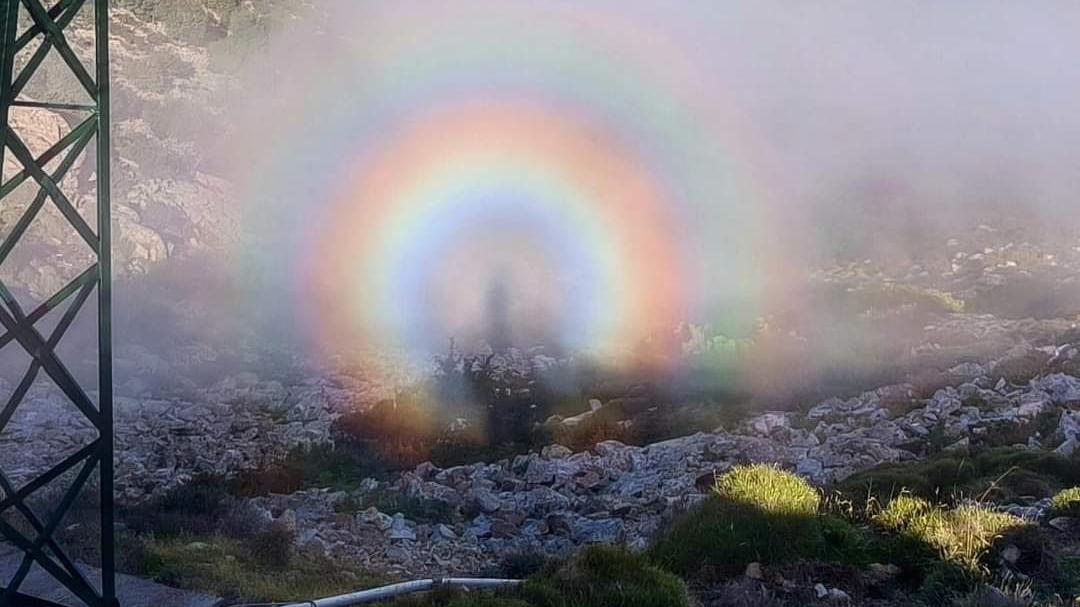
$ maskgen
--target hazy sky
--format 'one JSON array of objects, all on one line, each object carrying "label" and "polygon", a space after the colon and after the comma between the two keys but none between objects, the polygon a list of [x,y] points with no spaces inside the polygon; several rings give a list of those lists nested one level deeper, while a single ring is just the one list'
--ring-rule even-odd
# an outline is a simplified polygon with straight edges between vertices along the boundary
[{"label": "hazy sky", "polygon": [[[840,194],[833,189],[848,179],[896,178],[917,193],[926,190],[927,204],[976,203],[984,183],[991,182],[990,193],[1006,187],[1031,201],[1073,205],[1080,180],[1080,35],[1080,4],[1072,2],[840,2],[806,3],[777,2],[699,3],[694,19],[669,19],[680,39],[691,44],[721,86],[729,89],[777,155],[784,173],[793,177],[797,198],[827,198]],[[638,4],[636,8],[661,19],[665,10]]]},{"label": "hazy sky", "polygon": [[[1036,223],[1060,225],[1080,218],[1080,3],[952,2],[499,2],[476,0],[448,3],[332,1],[320,4],[315,21],[292,25],[252,59],[253,80],[236,106],[241,132],[229,140],[243,175],[239,179],[260,230],[273,235],[276,224],[286,241],[257,247],[260,256],[298,253],[316,261],[298,270],[303,296],[323,290],[327,307],[341,307],[342,322],[416,328],[435,322],[432,309],[460,297],[470,323],[483,315],[483,289],[447,289],[437,297],[391,296],[395,293],[428,293],[457,251],[476,246],[494,260],[516,252],[482,245],[509,210],[544,218],[532,236],[560,254],[543,257],[565,296],[551,306],[567,333],[627,334],[627,326],[685,313],[713,319],[727,303],[834,247],[837,233],[865,231],[898,249],[923,247],[909,235],[954,220],[977,224],[1002,204],[1024,212]],[[625,179],[604,181],[616,165],[658,192],[604,218]],[[505,195],[489,223],[467,219],[481,201]],[[489,282],[494,269],[473,261],[460,284]],[[652,301],[656,276],[676,276],[670,300]],[[641,236],[668,220],[666,240]],[[539,174],[550,170],[565,180],[555,187]],[[574,268],[591,268],[588,281],[571,275]],[[511,283],[531,280],[527,273],[507,277]],[[665,250],[675,262],[645,252]],[[268,259],[276,277],[282,260]],[[317,270],[322,283],[303,282]]]}]

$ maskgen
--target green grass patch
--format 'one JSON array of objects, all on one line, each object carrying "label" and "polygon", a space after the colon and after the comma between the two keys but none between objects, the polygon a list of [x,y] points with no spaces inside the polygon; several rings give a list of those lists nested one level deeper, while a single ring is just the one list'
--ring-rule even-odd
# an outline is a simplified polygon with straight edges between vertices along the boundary
[{"label": "green grass patch", "polygon": [[1052,497],[1051,504],[1051,510],[1053,515],[1057,516],[1080,517],[1080,485],[1061,491]]},{"label": "green grass patch", "polygon": [[1022,495],[1049,497],[1055,492],[1080,483],[1080,457],[1065,457],[1051,453],[1002,447],[990,449],[968,456],[953,454],[940,454],[933,458],[912,463],[885,464],[849,477],[836,487],[845,498],[855,503],[875,501],[885,505],[894,497],[904,492],[930,501],[952,503],[959,497],[968,497],[998,501]]},{"label": "green grass patch", "polygon": [[281,463],[262,469],[243,472],[230,479],[227,484],[229,493],[242,497],[253,497],[271,494],[286,494],[312,487],[327,488],[347,491],[356,489],[364,478],[383,478],[400,468],[388,465],[364,443],[339,442],[336,446],[324,445],[294,449]]},{"label": "green grass patch", "polygon": [[648,553],[659,564],[683,575],[713,577],[741,573],[750,562],[758,561],[767,564],[779,564],[803,558],[820,558],[826,555],[827,544],[818,513],[820,498],[818,492],[799,476],[768,466],[757,465],[736,468],[718,478],[713,495],[700,505],[674,522],[666,534],[657,540]]},{"label": "green grass patch", "polygon": [[881,528],[891,533],[915,540],[934,552],[944,562],[956,565],[971,573],[980,572],[986,558],[997,540],[1005,533],[1017,530],[1026,525],[1020,518],[1007,514],[993,511],[983,506],[966,504],[950,509],[934,505],[921,498],[903,495],[896,498],[872,520]]},{"label": "green grass patch", "polygon": [[189,536],[160,539],[150,537],[132,538],[127,558],[131,572],[171,586],[213,593],[229,600],[264,601],[285,601],[302,600],[345,593],[380,584],[382,580],[343,568],[341,564],[324,558],[287,551],[283,560],[278,550],[272,559],[267,557],[267,543],[273,540],[246,541],[218,536]]},{"label": "green grass patch", "polygon": [[965,302],[950,293],[938,290],[903,284],[884,283],[873,285],[866,285],[859,288],[843,292],[841,302],[849,308],[851,313],[857,313],[873,317],[889,312],[897,313],[904,312],[921,317],[930,314],[943,314],[964,312]]},{"label": "green grass patch", "polygon": [[540,607],[690,607],[691,603],[685,583],[676,576],[649,563],[644,557],[621,548],[601,546],[594,546],[585,550],[578,556],[549,574],[541,574],[529,579],[523,592],[530,602]]},{"label": "green grass patch", "polygon": [[358,497],[346,499],[335,506],[336,512],[354,514],[369,508],[374,507],[382,512],[392,514],[401,513],[408,519],[423,523],[444,523],[452,520],[454,513],[450,504],[442,501],[408,496],[399,491],[379,490]]},{"label": "green grass patch", "polygon": [[579,555],[559,565],[553,565],[527,579],[521,588],[489,595],[468,595],[451,592],[437,592],[425,597],[406,597],[384,604],[389,607],[690,607],[692,603],[685,583],[676,576],[653,565],[642,556],[617,547],[593,546],[582,551]]},{"label": "green grass patch", "polygon": [[341,593],[372,585],[379,580],[356,571],[352,571],[327,558],[298,551],[294,544],[293,531],[282,524],[268,522],[247,502],[231,496],[225,489],[225,480],[205,477],[174,488],[139,506],[122,508],[119,515],[123,530],[118,543],[118,559],[122,571],[181,588],[213,593],[230,600],[273,601],[308,599]]},{"label": "green grass patch", "polygon": [[753,506],[769,514],[780,515],[812,516],[817,513],[821,500],[817,490],[801,477],[768,465],[761,464],[736,468],[718,478],[714,491],[720,498],[733,503]]}]

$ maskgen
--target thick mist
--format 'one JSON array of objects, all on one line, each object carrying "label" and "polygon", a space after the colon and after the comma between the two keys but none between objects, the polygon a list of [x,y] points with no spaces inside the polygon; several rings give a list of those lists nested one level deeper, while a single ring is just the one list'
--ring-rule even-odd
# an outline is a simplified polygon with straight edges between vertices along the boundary
[{"label": "thick mist", "polygon": [[[362,181],[365,169],[396,153],[397,135],[445,106],[523,98],[561,113],[563,102],[610,131],[650,169],[673,181],[697,179],[714,162],[718,177],[660,201],[680,216],[666,227],[683,243],[691,303],[677,310],[689,321],[714,322],[724,316],[752,317],[766,312],[769,289],[784,290],[817,263],[876,254],[916,264],[928,246],[941,246],[948,235],[1006,220],[1040,232],[1075,223],[1080,170],[1070,152],[1080,144],[1080,75],[1070,68],[1080,10],[1064,2],[1034,12],[1003,2],[976,5],[832,3],[810,7],[757,2],[675,6],[665,3],[466,3],[452,8],[325,2],[270,36],[269,45],[249,57],[232,111],[238,129],[225,146],[250,222],[249,260],[268,255],[277,269],[289,265],[283,255],[304,255],[305,239],[329,238],[317,225],[320,207],[346,177]],[[457,336],[484,318],[485,277],[498,273],[493,265],[459,281],[477,293],[459,302],[454,289],[402,292],[404,297],[441,298],[470,312]],[[430,223],[450,220],[436,215],[407,226],[409,240],[432,238]],[[376,239],[377,216],[337,238]],[[373,199],[356,184],[348,205],[376,207],[396,202]],[[701,129],[695,135],[673,134],[662,121],[673,116]],[[590,313],[573,306],[540,310],[539,317]],[[641,109],[632,94],[664,100],[666,107]],[[408,324],[415,318],[382,315],[370,322]],[[505,187],[484,175],[467,187]],[[649,124],[623,128],[620,112]],[[293,272],[310,272],[329,261],[315,260]],[[566,284],[579,297],[596,297],[589,289]],[[453,256],[456,244],[431,255]],[[289,290],[312,288],[302,281],[289,284]],[[351,270],[337,266],[329,281]],[[423,181],[423,174],[392,178]],[[648,272],[637,265],[618,272]],[[563,269],[578,257],[554,263]],[[742,306],[738,314],[716,309]],[[559,235],[540,237],[558,244]]]},{"label": "thick mist", "polygon": [[[544,345],[551,354],[579,352],[605,357],[651,347],[731,348],[747,339],[781,341],[751,356],[749,366],[791,370],[802,379],[818,377],[817,365],[863,364],[858,344],[879,339],[903,344],[914,324],[873,336],[837,300],[832,268],[851,263],[963,299],[981,298],[975,287],[919,278],[923,272],[950,274],[991,238],[1000,247],[1053,242],[1029,257],[1072,251],[1079,218],[1080,76],[1072,67],[1080,9],[1070,3],[1046,3],[1034,12],[1010,3],[827,3],[809,7],[781,3],[469,2],[452,5],[324,2],[273,8],[255,31],[209,42],[210,53],[227,44],[229,58],[198,65],[210,91],[150,112],[141,88],[165,81],[165,61],[118,69],[125,83],[115,113],[121,126],[118,201],[149,193],[147,177],[215,183],[204,217],[224,238],[191,254],[178,248],[192,236],[181,212],[132,207],[161,224],[172,252],[117,279],[118,385],[134,394],[177,382],[196,387],[240,371],[306,373],[326,364],[367,366],[402,349],[416,359],[456,349]],[[1036,279],[1015,289],[1067,300],[1072,292],[1047,287]],[[1043,314],[1036,306],[1006,298],[1011,317]],[[969,301],[968,311],[997,313],[990,305]],[[776,384],[776,374],[763,372],[759,384]],[[168,153],[140,151],[159,141]]]}]

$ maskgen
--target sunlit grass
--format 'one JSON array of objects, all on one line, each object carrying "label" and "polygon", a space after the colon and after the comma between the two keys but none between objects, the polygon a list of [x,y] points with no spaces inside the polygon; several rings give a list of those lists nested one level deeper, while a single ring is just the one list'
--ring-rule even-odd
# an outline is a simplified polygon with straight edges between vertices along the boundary
[{"label": "sunlit grass", "polygon": [[1051,503],[1051,510],[1054,515],[1059,516],[1080,517],[1080,486],[1076,486],[1062,491],[1053,496]]},{"label": "sunlit grass", "polygon": [[649,554],[659,563],[683,575],[725,576],[743,572],[748,563],[756,561],[773,564],[784,563],[803,558],[818,558],[824,556],[827,546],[819,514],[820,496],[804,479],[765,464],[736,468],[719,477],[712,495],[703,503],[674,522],[666,533],[656,541]]},{"label": "sunlit grass", "polygon": [[717,478],[714,490],[715,494],[725,500],[735,503],[750,505],[766,513],[780,515],[791,515],[812,516],[816,514],[820,505],[820,496],[816,489],[799,476],[768,465],[760,464],[749,466],[737,467]]},{"label": "sunlit grass", "polygon": [[917,541],[934,550],[942,560],[960,566],[971,573],[981,571],[985,560],[997,540],[1005,533],[1026,526],[1024,521],[1012,515],[994,511],[982,505],[966,504],[950,509],[934,505],[920,498],[909,496],[900,496],[890,502],[873,520],[881,528]]}]

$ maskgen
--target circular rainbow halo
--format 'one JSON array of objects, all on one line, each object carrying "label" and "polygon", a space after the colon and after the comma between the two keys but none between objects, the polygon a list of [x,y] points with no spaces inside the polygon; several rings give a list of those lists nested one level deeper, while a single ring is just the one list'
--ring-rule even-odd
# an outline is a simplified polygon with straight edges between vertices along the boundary
[{"label": "circular rainbow halo", "polygon": [[476,103],[434,112],[414,121],[368,165],[357,167],[332,199],[316,231],[321,234],[310,254],[310,275],[327,340],[352,335],[369,342],[424,347],[444,345],[446,338],[525,344],[550,341],[579,347],[613,345],[669,325],[686,311],[678,230],[661,186],[638,161],[607,134],[529,104]]},{"label": "circular rainbow halo", "polygon": [[301,332],[315,335],[319,353],[330,356],[356,350],[403,349],[424,354],[444,350],[450,338],[463,345],[557,345],[600,353],[619,352],[684,321],[714,321],[718,302],[751,283],[760,220],[752,169],[753,145],[731,104],[697,67],[693,49],[684,49],[658,24],[612,6],[484,0],[436,4],[406,1],[335,6],[330,20],[281,38],[266,54],[268,64],[288,66],[289,81],[266,102],[262,94],[242,107],[248,122],[236,142],[241,186],[257,237],[242,257],[259,262],[272,283],[286,270]]}]

